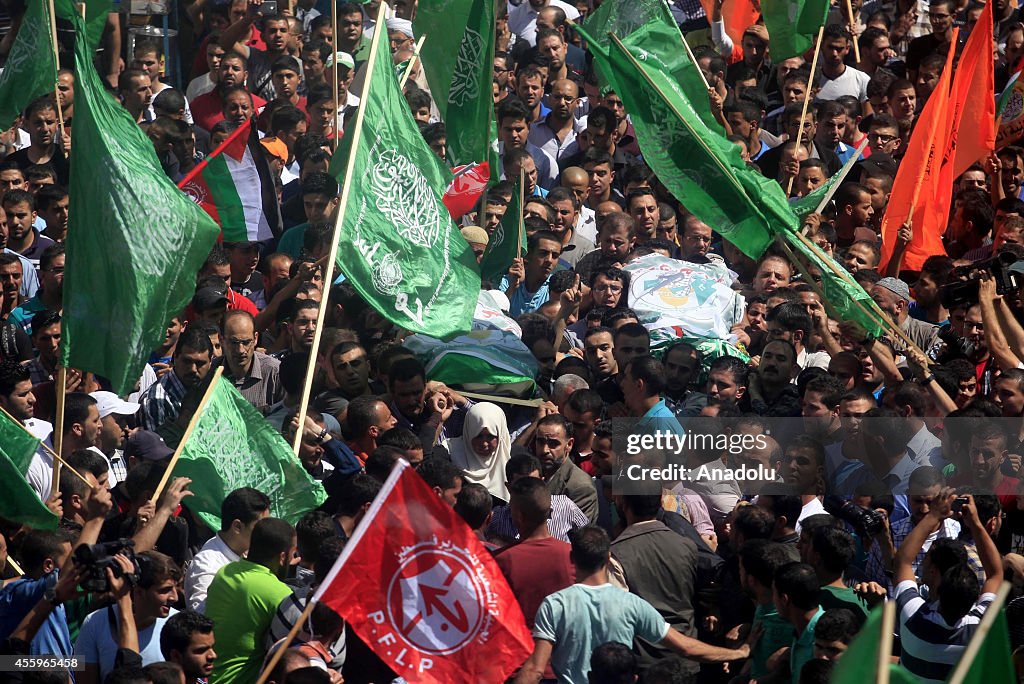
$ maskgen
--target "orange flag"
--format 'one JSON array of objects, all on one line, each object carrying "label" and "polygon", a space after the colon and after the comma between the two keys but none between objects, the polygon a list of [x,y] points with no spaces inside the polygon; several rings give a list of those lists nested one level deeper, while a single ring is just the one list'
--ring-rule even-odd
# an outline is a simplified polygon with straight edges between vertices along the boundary
[{"label": "orange flag", "polygon": [[885,268],[894,250],[897,232],[903,223],[913,216],[913,238],[903,257],[902,269],[919,270],[927,257],[937,254],[944,255],[945,251],[941,238],[945,228],[945,219],[937,226],[935,217],[936,213],[948,212],[948,197],[945,206],[940,212],[936,201],[939,195],[940,166],[947,147],[949,134],[948,117],[952,63],[959,29],[954,29],[953,39],[941,77],[918,118],[896,177],[882,224],[882,248],[881,271]]},{"label": "orange flag", "polygon": [[959,62],[952,86],[950,124],[952,132],[950,150],[954,154],[952,166],[952,179],[958,178],[970,165],[994,153],[996,133],[995,112],[996,105],[994,97],[986,97],[986,93],[994,93],[994,39],[992,2],[988,2],[969,36]]},{"label": "orange flag", "polygon": [[[722,15],[727,35],[731,38],[734,44],[732,55],[728,60],[731,64],[742,59],[742,37],[745,30],[750,26],[756,23],[760,15],[759,3],[755,4],[752,0],[725,0],[722,9]],[[715,0],[700,0],[710,24]]]}]

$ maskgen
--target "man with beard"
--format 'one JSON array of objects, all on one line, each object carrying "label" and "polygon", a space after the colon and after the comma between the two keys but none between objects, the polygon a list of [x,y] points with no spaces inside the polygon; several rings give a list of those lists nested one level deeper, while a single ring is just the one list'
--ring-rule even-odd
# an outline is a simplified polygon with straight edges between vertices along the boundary
[{"label": "man with beard", "polygon": [[575,228],[579,212],[580,205],[572,191],[561,187],[556,187],[549,193],[547,198],[555,211],[555,219],[552,225],[552,230],[561,240],[563,247],[563,253],[560,257],[560,262],[567,268],[573,268],[580,260],[584,256],[595,249],[594,243],[590,240],[577,232]]},{"label": "man with beard", "polygon": [[288,346],[270,356],[280,361],[291,353],[310,353],[315,335],[320,303],[311,299],[296,299],[291,312],[286,314],[282,324],[282,338],[288,340]]},{"label": "man with beard", "polygon": [[181,667],[185,677],[185,684],[200,684],[207,681],[212,672],[217,655],[214,649],[214,622],[203,614],[190,610],[186,610],[177,613],[168,619],[160,635],[160,646],[163,657],[169,662],[176,663]]},{"label": "man with beard", "polygon": [[28,336],[32,334],[31,321],[34,315],[43,311],[62,312],[63,279],[65,260],[65,248],[63,244],[56,243],[50,245],[43,253],[40,259],[39,275],[41,282],[41,286],[34,297],[26,301],[11,312],[9,320],[19,324]]},{"label": "man with beard", "polygon": [[[194,119],[196,125],[208,131],[212,129],[215,124],[224,119],[224,110],[229,89],[240,87],[244,88],[248,77],[247,64],[246,58],[238,52],[230,51],[223,56],[220,66],[219,81],[215,89],[198,97],[191,103],[191,107]],[[256,95],[251,95],[251,106],[257,110],[261,109],[266,104],[266,100]]]},{"label": "man with beard", "polygon": [[149,430],[155,430],[164,423],[175,419],[178,415],[187,390],[198,386],[205,378],[211,367],[213,356],[213,346],[208,335],[203,332],[197,327],[190,326],[181,333],[172,360],[172,370],[163,376],[140,396],[140,418],[143,427]]},{"label": "man with beard", "polygon": [[283,582],[297,549],[297,538],[294,528],[286,521],[276,518],[265,518],[257,522],[253,530],[247,557],[231,562],[219,571],[210,585],[205,608],[206,616],[214,621],[214,634],[219,654],[210,679],[221,684],[241,684],[257,680],[266,652],[263,639],[281,602],[292,590]]},{"label": "man with beard", "polygon": [[797,353],[792,343],[781,339],[776,339],[769,342],[764,348],[757,370],[749,379],[748,394],[752,408],[758,415],[776,417],[795,417],[801,414],[800,398],[796,386],[791,383],[797,369]]},{"label": "man with beard", "polygon": [[85,671],[78,674],[77,681],[87,684],[99,684],[114,668],[120,646],[115,631],[111,629],[111,622],[119,623],[122,608],[131,608],[138,636],[142,665],[163,661],[163,656],[160,650],[160,636],[164,625],[170,616],[178,612],[170,606],[177,600],[177,585],[181,578],[181,571],[170,557],[155,551],[147,551],[142,554],[147,560],[146,568],[135,585],[129,589],[130,600],[118,603],[111,609],[101,608],[89,614],[83,622],[74,651],[85,663]]},{"label": "man with beard", "polygon": [[503,277],[499,289],[508,296],[510,303],[509,313],[514,317],[535,311],[549,300],[549,287],[550,277],[563,250],[562,242],[555,233],[547,230],[540,230],[529,239],[526,257],[515,259],[507,275]]},{"label": "man with beard", "polygon": [[700,373],[701,363],[701,355],[694,346],[686,342],[676,342],[667,349],[662,358],[665,375],[665,384],[663,395],[671,410],[678,415],[696,416],[707,403],[707,396],[703,393],[692,389],[691,384]]}]

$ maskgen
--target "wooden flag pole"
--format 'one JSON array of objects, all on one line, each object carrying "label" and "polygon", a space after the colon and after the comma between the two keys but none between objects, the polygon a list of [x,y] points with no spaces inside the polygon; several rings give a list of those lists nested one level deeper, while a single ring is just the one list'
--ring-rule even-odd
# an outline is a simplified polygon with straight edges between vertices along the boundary
[{"label": "wooden flag pole", "polygon": [[[339,113],[343,112],[342,103],[339,102],[338,67],[337,61],[338,45],[337,8],[337,4],[336,0],[332,0],[331,5],[332,45],[331,46],[332,52],[331,57],[333,73],[332,74],[332,94],[336,111],[333,120],[333,128],[334,136],[332,149],[336,149],[340,143],[341,131],[342,126],[339,123]],[[344,119],[342,113],[341,117],[343,125]]]},{"label": "wooden flag pole", "polygon": [[881,632],[879,640],[878,657],[876,664],[876,684],[889,684],[890,676],[890,655],[892,650],[893,638],[895,629],[896,607],[894,601],[885,601],[882,609]]},{"label": "wooden flag pole", "polygon": [[518,227],[517,258],[523,257],[522,250],[522,245],[524,229],[524,220],[523,213],[525,205],[525,172],[521,167],[520,172],[519,186],[520,202],[520,214],[517,221]]},{"label": "wooden flag pole", "polygon": [[224,368],[222,364],[216,368],[212,378],[195,412],[190,419],[186,429],[171,458],[156,489],[151,497],[150,502],[155,504],[166,486],[185,446],[192,434],[216,386],[222,375]]},{"label": "wooden flag pole", "polygon": [[401,81],[398,88],[403,91],[411,75],[412,71],[420,59],[419,55],[426,38],[426,34],[420,36],[414,48],[414,54],[412,58],[410,58],[409,63],[404,72]]},{"label": "wooden flag pole", "polygon": [[54,75],[54,87],[55,105],[57,109],[59,133],[61,137],[61,141],[55,145],[59,148],[63,143],[63,139],[65,135],[65,128],[63,112],[60,96],[58,75],[60,70],[59,53],[57,40],[56,23],[57,18],[55,10],[54,0],[48,0],[52,47],[54,62],[56,71]]},{"label": "wooden flag pole", "polygon": [[995,598],[986,610],[977,630],[974,634],[966,647],[947,684],[959,684],[963,683],[989,632],[1003,608],[1006,599],[1012,587],[1009,582],[1003,582],[997,591]]},{"label": "wooden flag pole", "polygon": [[[355,162],[360,141],[366,106],[372,83],[379,42],[386,31],[380,30],[384,25],[384,8],[388,7],[387,3],[381,3],[378,9],[377,23],[378,29],[374,33],[370,48],[370,56],[366,66],[367,77],[356,114],[350,148],[351,152],[347,164],[329,252],[323,280],[325,292],[329,292],[334,276],[340,233],[344,220],[346,208],[351,192]],[[306,371],[302,394],[297,414],[298,426],[292,445],[294,453],[298,455],[316,367],[317,356],[328,306],[326,297],[318,311],[317,323]]]},{"label": "wooden flag pole", "polygon": [[59,473],[62,462],[63,432],[66,392],[66,368],[58,365],[55,381],[56,412],[54,429],[52,434],[54,447],[54,460],[51,483],[51,495],[59,491]]},{"label": "wooden flag pole", "polygon": [[700,67],[684,35],[680,31],[680,36],[682,37],[682,41],[690,60],[697,69],[697,71],[701,78],[706,90],[711,90],[711,87],[708,81]]},{"label": "wooden flag pole", "polygon": [[7,557],[7,563],[15,573],[19,576],[24,576],[24,571],[21,567],[9,554]]},{"label": "wooden flag pole", "polygon": [[299,631],[308,619],[317,603],[311,596],[307,601],[307,604],[296,620],[286,636],[263,667],[255,684],[264,684]]},{"label": "wooden flag pole", "polygon": [[[817,64],[820,52],[823,34],[824,26],[821,26],[818,31],[809,77],[802,108],[798,131],[797,134],[798,138],[796,142],[802,144],[803,130],[812,91],[816,79],[815,77]],[[795,176],[789,178],[786,190],[786,197],[789,198],[791,194]],[[813,139],[808,143],[813,147]]]},{"label": "wooden flag pole", "polygon": [[851,40],[852,40],[855,57],[858,67],[861,59],[861,56],[859,48],[858,37],[855,33],[854,29],[856,25],[856,21],[852,6],[851,0],[845,0],[846,9],[850,23]]}]

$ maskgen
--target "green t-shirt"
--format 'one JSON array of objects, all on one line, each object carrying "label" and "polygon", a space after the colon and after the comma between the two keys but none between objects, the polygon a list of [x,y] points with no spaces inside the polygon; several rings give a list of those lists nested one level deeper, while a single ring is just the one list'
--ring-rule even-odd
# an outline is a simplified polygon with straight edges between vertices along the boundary
[{"label": "green t-shirt", "polygon": [[794,629],[791,624],[779,616],[773,603],[757,605],[755,612],[753,623],[763,625],[764,632],[751,653],[751,677],[758,678],[768,674],[767,661],[770,656],[780,649],[789,646],[793,642]]},{"label": "green t-shirt", "polygon": [[868,617],[868,610],[864,601],[849,587],[841,587],[825,586],[820,589],[818,600],[820,606],[823,610],[838,609],[846,609],[852,612],[856,621],[858,629]]},{"label": "green t-shirt", "polygon": [[281,601],[292,593],[290,588],[277,578],[267,567],[242,559],[230,563],[218,571],[208,590],[205,613],[215,623],[214,632],[218,657],[208,684],[250,684],[258,679],[261,666],[265,656],[264,638]]},{"label": "green t-shirt", "polygon": [[817,611],[804,630],[792,642],[790,652],[790,665],[793,684],[799,684],[800,673],[804,664],[813,659],[814,643],[814,632],[817,621],[824,612],[820,605]]},{"label": "green t-shirt", "polygon": [[277,251],[285,253],[289,255],[294,259],[298,259],[301,254],[304,242],[304,237],[306,229],[311,225],[307,222],[291,227],[282,234],[277,246]]}]

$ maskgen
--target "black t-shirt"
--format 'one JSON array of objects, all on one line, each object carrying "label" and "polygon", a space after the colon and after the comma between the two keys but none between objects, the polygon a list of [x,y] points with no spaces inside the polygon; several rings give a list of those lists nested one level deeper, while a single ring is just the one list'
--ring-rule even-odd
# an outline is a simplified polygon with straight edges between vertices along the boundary
[{"label": "black t-shirt", "polygon": [[[58,148],[48,162],[54,169],[57,175],[57,184],[67,187],[69,183],[69,162]],[[37,163],[29,159],[29,148],[27,147],[7,157],[8,160],[14,161],[23,172]]]}]

